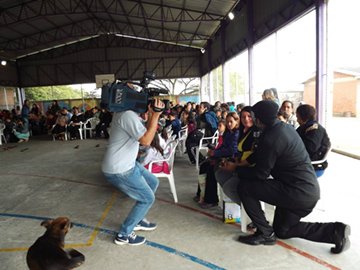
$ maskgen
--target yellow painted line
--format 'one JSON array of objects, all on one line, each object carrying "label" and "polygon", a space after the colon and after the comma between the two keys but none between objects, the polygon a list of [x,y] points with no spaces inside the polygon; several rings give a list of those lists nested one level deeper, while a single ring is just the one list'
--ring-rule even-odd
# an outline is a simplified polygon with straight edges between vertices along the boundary
[{"label": "yellow painted line", "polygon": [[[30,248],[28,247],[17,247],[15,248],[0,248],[0,252],[11,252],[26,251]],[[74,243],[75,244],[71,244],[65,245],[65,248],[72,248],[87,247],[92,245],[88,243],[82,243],[78,244]]]},{"label": "yellow painted line", "polygon": [[0,248],[0,252],[12,252],[23,251],[27,251],[28,249],[28,247],[19,247],[15,248]]},{"label": "yellow painted line", "polygon": [[106,207],[99,221],[98,222],[87,243],[89,246],[93,245],[93,243],[99,231],[99,229],[104,221],[114,203],[117,197],[117,193],[118,192],[114,191],[109,201],[108,202]]},{"label": "yellow painted line", "polygon": [[85,243],[81,243],[79,244],[75,243],[73,244],[67,244],[66,243],[65,248],[73,248],[86,247],[91,246],[91,244]]},{"label": "yellow painted line", "polygon": [[[90,236],[89,240],[85,243],[79,243],[69,244],[65,245],[65,248],[74,248],[87,247],[92,246],[95,239],[99,231],[99,229],[104,221],[115,201],[117,197],[118,192],[114,191],[109,201],[108,202],[106,207],[102,214],[102,215],[95,228]],[[18,247],[14,248],[0,248],[0,252],[13,252],[26,251],[30,248],[28,247]]]}]

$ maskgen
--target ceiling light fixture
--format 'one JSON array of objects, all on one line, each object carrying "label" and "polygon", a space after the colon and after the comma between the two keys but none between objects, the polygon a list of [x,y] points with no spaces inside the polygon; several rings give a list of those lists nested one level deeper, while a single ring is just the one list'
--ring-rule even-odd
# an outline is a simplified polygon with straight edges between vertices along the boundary
[{"label": "ceiling light fixture", "polygon": [[7,65],[7,61],[6,60],[2,60],[1,63],[2,66],[6,66]]},{"label": "ceiling light fixture", "polygon": [[205,48],[201,48],[200,50],[203,55],[205,52]]},{"label": "ceiling light fixture", "polygon": [[230,20],[233,20],[235,16],[233,12],[229,12],[228,16]]}]

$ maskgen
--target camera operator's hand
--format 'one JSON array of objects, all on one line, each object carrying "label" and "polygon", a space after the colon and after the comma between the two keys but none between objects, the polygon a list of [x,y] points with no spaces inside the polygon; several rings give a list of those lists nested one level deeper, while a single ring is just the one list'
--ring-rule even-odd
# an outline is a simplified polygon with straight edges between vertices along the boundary
[{"label": "camera operator's hand", "polygon": [[165,105],[163,101],[157,98],[155,98],[153,104],[149,104],[149,111],[151,114],[156,113],[160,115],[164,109],[165,107]]},{"label": "camera operator's hand", "polygon": [[160,100],[158,99],[154,99],[153,105],[149,104],[148,107],[149,118],[147,122],[147,130],[144,135],[140,138],[139,142],[144,146],[150,146],[151,143],[157,131],[159,118],[162,112],[165,107],[164,103]]}]

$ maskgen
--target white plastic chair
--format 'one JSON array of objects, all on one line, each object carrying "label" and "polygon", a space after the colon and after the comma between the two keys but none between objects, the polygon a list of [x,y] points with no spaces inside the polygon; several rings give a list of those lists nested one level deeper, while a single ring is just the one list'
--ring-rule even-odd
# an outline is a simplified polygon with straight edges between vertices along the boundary
[{"label": "white plastic chair", "polygon": [[182,127],[180,131],[178,133],[178,138],[179,142],[178,146],[179,154],[182,155],[185,153],[186,149],[186,141],[188,134],[188,127],[187,125],[183,127]]},{"label": "white plastic chair", "polygon": [[4,139],[4,143],[7,143],[4,133],[5,125],[1,123],[0,124],[0,145],[2,145],[2,138]]},{"label": "white plastic chair", "polygon": [[[94,132],[97,125],[99,124],[100,120],[100,119],[96,117],[92,117],[92,118],[87,119],[83,125],[84,139],[88,138],[87,137],[87,131],[89,131],[90,137],[91,139],[92,137]],[[89,124],[90,126],[87,125]]]},{"label": "white plastic chair", "polygon": [[172,130],[172,126],[170,125],[168,125],[168,126],[164,128],[167,133]]},{"label": "white plastic chair", "polygon": [[[327,162],[327,157],[328,155],[331,151],[331,146],[327,151],[324,156],[321,160],[311,161],[311,164],[314,165],[321,164],[325,162],[326,160]],[[317,178],[321,177],[324,173],[325,169],[321,170],[315,170]]]},{"label": "white plastic chair", "polygon": [[321,160],[311,161],[312,166],[313,165],[320,164],[326,161],[327,159],[328,154],[331,152],[331,146],[327,151],[324,156]]},{"label": "white plastic chair", "polygon": [[173,132],[173,131],[171,128],[170,131],[167,132],[167,136],[170,137],[172,136]]},{"label": "white plastic chair", "polygon": [[[247,226],[251,221],[251,220],[247,214],[242,203],[241,202],[240,209],[240,215],[241,231],[245,233],[247,232]],[[223,190],[219,183],[218,186],[218,190],[220,206],[224,205],[223,204],[223,202],[231,202],[231,199],[226,196],[223,191]],[[262,208],[265,213],[265,215],[269,213],[270,212],[274,213],[275,209],[275,206],[271,205],[261,201],[260,203],[261,203]],[[267,219],[270,220],[272,220],[272,218],[267,215]]]},{"label": "white plastic chair", "polygon": [[[67,124],[65,127],[64,140],[67,141],[68,139],[68,137],[67,132],[68,134],[67,128]],[[53,141],[56,141],[56,134],[52,134]],[[52,132],[52,131],[56,125],[55,123],[52,127],[50,132]]]},{"label": "white plastic chair", "polygon": [[172,126],[170,125],[166,127],[165,130],[166,134],[168,138],[172,136],[173,133]]},{"label": "white plastic chair", "polygon": [[207,148],[208,143],[207,142],[211,140],[211,144],[217,144],[219,137],[219,132],[217,129],[216,131],[212,137],[202,137],[204,138],[200,139],[199,146],[195,147],[195,153],[196,169],[199,170],[199,164],[200,152],[203,150],[208,150],[208,146]]},{"label": "white plastic chair", "polygon": [[[80,121],[79,123],[79,127],[78,130],[80,139],[83,140],[83,127],[84,123]],[[69,126],[73,123],[72,121],[67,125]],[[70,138],[72,137],[70,136],[69,136]]]},{"label": "white plastic chair", "polygon": [[[245,233],[247,232],[247,226],[251,221],[244,208],[243,204],[241,204],[240,207],[240,213],[241,227],[241,231]],[[261,205],[267,219],[268,220],[273,220],[271,219],[268,213],[271,212],[275,213],[274,212],[275,210],[275,206],[269,204],[262,201],[260,201]]]},{"label": "white plastic chair", "polygon": [[177,194],[175,185],[174,172],[173,174],[174,163],[175,153],[177,146],[179,142],[177,139],[170,144],[171,150],[168,158],[159,160],[155,160],[149,163],[149,165],[148,169],[151,173],[153,164],[159,162],[167,162],[169,166],[169,170],[170,172],[171,173],[167,174],[163,172],[157,173],[153,173],[156,177],[161,178],[167,178],[169,182],[170,188],[173,195],[174,201],[176,204],[178,201]]},{"label": "white plastic chair", "polygon": [[175,142],[176,134],[173,135],[166,140],[166,142],[165,147],[169,146],[169,144],[173,142],[174,140]]}]

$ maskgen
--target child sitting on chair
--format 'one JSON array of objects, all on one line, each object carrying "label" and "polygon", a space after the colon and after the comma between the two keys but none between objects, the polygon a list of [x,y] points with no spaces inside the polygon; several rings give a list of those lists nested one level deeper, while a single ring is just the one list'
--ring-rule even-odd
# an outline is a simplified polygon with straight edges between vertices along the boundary
[{"label": "child sitting on chair", "polygon": [[[154,138],[151,143],[150,146],[142,150],[140,154],[139,162],[147,169],[149,168],[149,165],[151,161],[166,159],[168,153],[168,149],[163,149],[161,146],[160,139],[160,135],[159,134],[155,134]],[[162,162],[157,162],[152,165],[152,168],[151,172],[154,173],[158,173],[163,172],[169,174],[170,172],[169,168],[169,164],[166,162],[160,161]]]}]

